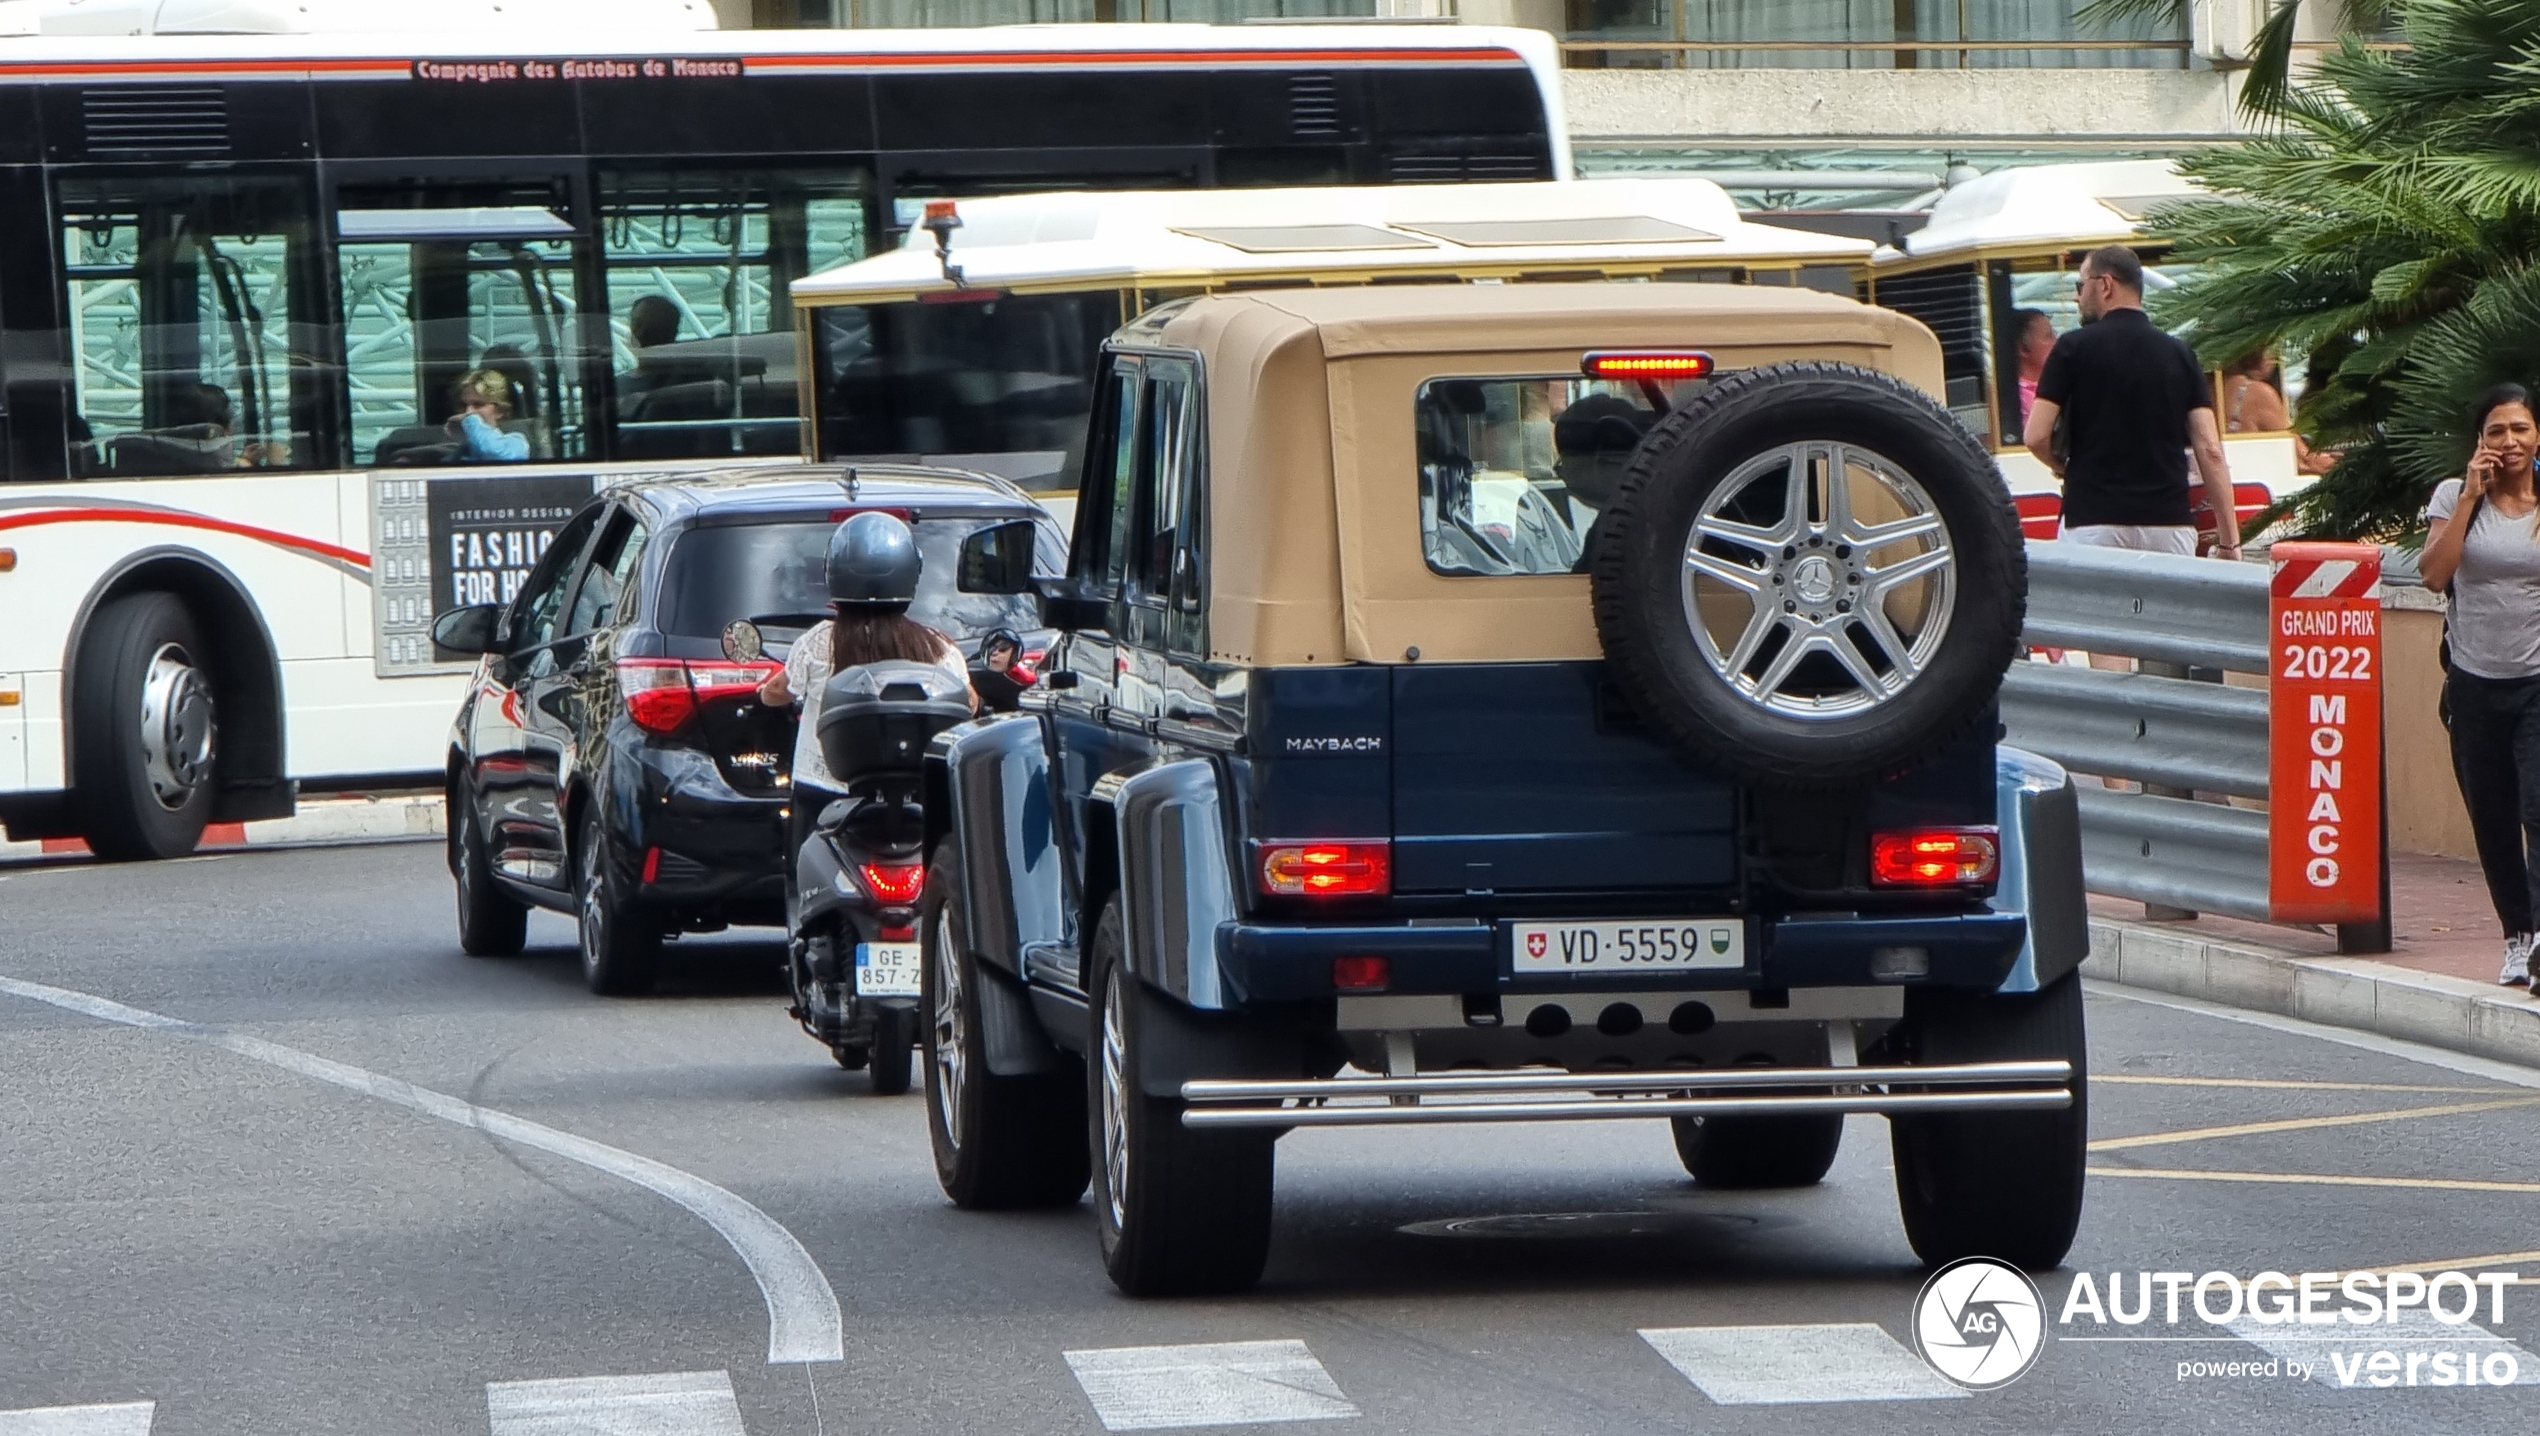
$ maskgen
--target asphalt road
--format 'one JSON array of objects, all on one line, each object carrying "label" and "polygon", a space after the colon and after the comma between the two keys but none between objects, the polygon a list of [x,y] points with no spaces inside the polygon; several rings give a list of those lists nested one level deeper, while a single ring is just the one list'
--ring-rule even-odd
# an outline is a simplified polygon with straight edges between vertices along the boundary
[{"label": "asphalt road", "polygon": [[[458,955],[436,846],[229,854],[149,867],[23,868],[0,873],[0,1435],[487,1436],[1094,1432],[1180,1425],[1398,1433],[2357,1431],[2528,1432],[2540,1405],[2540,1073],[2095,991],[2092,1201],[2070,1267],[2040,1279],[2050,1321],[2037,1366],[2006,1389],[1954,1399],[1909,1352],[1917,1270],[1897,1221],[1882,1121],[1859,1118],[1823,1187],[1766,1195],[1696,1191],[1658,1123],[1297,1133],[1281,1143],[1277,1239],[1262,1287],[1238,1299],[1138,1303],[1115,1295],[1096,1264],[1090,1210],[996,1217],[952,1210],[931,1176],[920,1096],[875,1099],[785,1019],[772,940],[689,939],[661,996],[608,1002],[581,990],[564,922],[537,917],[528,958],[477,962]],[[2516,1270],[2533,1276],[2464,1326],[2282,1327],[2054,1322],[2078,1271],[2135,1295],[2138,1271]],[[2510,1357],[2523,1385],[2436,1387],[2410,1351]],[[2336,1372],[2385,1348],[2421,1382],[2386,1390]],[[2260,1363],[2260,1375],[2180,1377],[2186,1361]]]}]

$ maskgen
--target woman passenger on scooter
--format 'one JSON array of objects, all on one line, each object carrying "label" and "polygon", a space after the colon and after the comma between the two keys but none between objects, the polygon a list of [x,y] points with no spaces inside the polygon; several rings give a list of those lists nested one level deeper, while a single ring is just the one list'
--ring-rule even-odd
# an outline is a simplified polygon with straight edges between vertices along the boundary
[{"label": "woman passenger on scooter", "polygon": [[770,707],[800,702],[802,709],[792,765],[792,836],[795,849],[825,804],[844,795],[828,771],[817,735],[821,694],[832,675],[869,662],[906,661],[936,665],[960,684],[975,712],[979,700],[970,688],[968,664],[949,638],[907,616],[922,570],[922,557],[908,524],[892,514],[868,512],[851,516],[833,532],[825,561],[832,617],[810,628],[794,643],[783,668],[768,678],[757,694]]}]

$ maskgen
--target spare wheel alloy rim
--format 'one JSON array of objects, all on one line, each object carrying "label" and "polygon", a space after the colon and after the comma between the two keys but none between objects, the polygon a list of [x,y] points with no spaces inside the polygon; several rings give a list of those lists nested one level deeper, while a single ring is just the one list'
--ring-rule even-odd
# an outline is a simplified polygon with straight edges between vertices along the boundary
[{"label": "spare wheel alloy rim", "polygon": [[144,676],[140,718],[143,764],[156,801],[171,812],[181,808],[212,779],[217,716],[211,687],[181,645],[168,642],[154,654]]},{"label": "spare wheel alloy rim", "polygon": [[1694,639],[1714,673],[1750,703],[1781,716],[1815,721],[1863,714],[1894,701],[1925,673],[1946,636],[1957,598],[1958,562],[1946,525],[1929,492],[1902,465],[1866,447],[1832,441],[1809,441],[1775,447],[1739,465],[1704,497],[1684,547],[1681,602]]}]

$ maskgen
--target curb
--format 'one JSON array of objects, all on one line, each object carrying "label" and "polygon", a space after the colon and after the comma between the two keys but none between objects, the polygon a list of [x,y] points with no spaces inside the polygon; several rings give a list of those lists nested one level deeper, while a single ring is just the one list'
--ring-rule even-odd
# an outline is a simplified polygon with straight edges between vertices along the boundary
[{"label": "curb", "polygon": [[[206,829],[197,852],[231,851],[259,847],[419,840],[439,837],[444,832],[443,799],[438,793],[377,796],[359,795],[302,801],[292,817],[251,822],[216,824]],[[82,840],[71,838],[24,842],[0,841],[0,865],[38,861],[86,861],[88,849]]]},{"label": "curb", "polygon": [[2206,938],[2151,924],[2093,917],[2090,924],[2092,952],[2081,968],[2083,976],[2215,1004],[2357,1030],[2479,1057],[2540,1069],[2540,1002],[2511,989],[2421,972],[2363,958],[2295,958],[2252,944]]}]

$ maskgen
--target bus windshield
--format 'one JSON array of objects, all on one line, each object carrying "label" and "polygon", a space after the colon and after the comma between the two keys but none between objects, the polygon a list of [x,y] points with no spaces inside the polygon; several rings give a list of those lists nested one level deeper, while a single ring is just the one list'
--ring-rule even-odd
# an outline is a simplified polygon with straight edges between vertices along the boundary
[{"label": "bus windshield", "polygon": [[990,292],[818,310],[814,331],[821,376],[818,419],[823,452],[831,456],[931,458],[989,468],[1031,490],[1067,488],[1081,459],[1101,344],[1125,318],[1118,290],[1017,297]]}]

